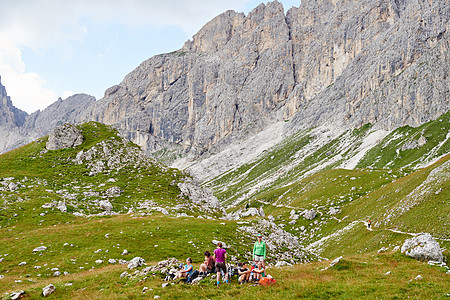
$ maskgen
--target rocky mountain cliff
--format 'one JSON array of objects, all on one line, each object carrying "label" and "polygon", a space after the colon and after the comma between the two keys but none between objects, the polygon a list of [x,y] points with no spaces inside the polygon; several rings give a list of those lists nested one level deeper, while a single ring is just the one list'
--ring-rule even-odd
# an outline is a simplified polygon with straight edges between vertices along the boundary
[{"label": "rocky mountain cliff", "polygon": [[178,51],[153,57],[143,63],[126,77],[123,82],[107,90],[104,97],[94,105],[89,118],[119,127],[131,139],[151,152],[171,145],[193,158],[208,152],[218,152],[234,142],[242,141],[277,121],[290,120],[285,126],[288,133],[328,122],[343,129],[355,127],[371,122],[384,129],[392,129],[407,124],[416,126],[439,116],[449,109],[448,49],[449,7],[447,1],[392,1],[380,0],[367,3],[360,1],[303,1],[299,8],[291,8],[285,16],[282,5],[276,1],[260,5],[246,16],[232,11],[225,12],[208,23]]},{"label": "rocky mountain cliff", "polygon": [[[22,135],[34,132],[43,135],[59,121],[82,122],[92,120],[112,125],[148,152],[168,162],[178,161],[178,167],[188,166],[191,161],[225,150],[250,138],[277,123],[278,132],[289,135],[303,129],[325,124],[336,131],[335,136],[348,129],[357,128],[367,123],[375,124],[376,129],[391,130],[404,125],[416,126],[435,119],[449,109],[448,49],[450,7],[447,1],[425,1],[378,0],[368,3],[358,0],[336,1],[304,1],[297,7],[293,7],[285,14],[282,4],[276,1],[260,5],[247,15],[229,10],[211,20],[178,51],[155,56],[145,61],[124,78],[123,82],[106,90],[103,98],[96,103],[84,94],[83,101],[63,102],[59,101],[46,111],[29,116],[21,131]],[[57,111],[60,116],[48,122]],[[180,163],[180,156],[188,159]],[[61,113],[63,104],[68,104]]]},{"label": "rocky mountain cliff", "polygon": [[13,104],[10,98],[7,94],[6,89],[1,82],[1,76],[0,79],[0,126],[3,127],[11,127],[9,128],[21,126],[25,121],[27,113],[21,110],[16,108]]}]

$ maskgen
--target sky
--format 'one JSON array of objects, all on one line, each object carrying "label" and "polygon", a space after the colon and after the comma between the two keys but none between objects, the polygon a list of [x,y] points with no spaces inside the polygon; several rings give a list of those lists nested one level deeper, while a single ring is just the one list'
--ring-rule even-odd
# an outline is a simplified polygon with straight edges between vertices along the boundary
[{"label": "sky", "polygon": [[[1,81],[15,106],[29,113],[44,109],[60,97],[64,99],[76,93],[86,93],[100,99],[107,88],[121,82],[123,78],[143,61],[157,54],[170,52],[180,49],[203,25],[216,16],[229,9],[246,14],[261,3],[268,3],[262,0],[134,0],[75,0],[71,1],[59,0],[0,0],[0,73]],[[286,11],[293,6],[300,6],[300,0],[280,0]]]}]

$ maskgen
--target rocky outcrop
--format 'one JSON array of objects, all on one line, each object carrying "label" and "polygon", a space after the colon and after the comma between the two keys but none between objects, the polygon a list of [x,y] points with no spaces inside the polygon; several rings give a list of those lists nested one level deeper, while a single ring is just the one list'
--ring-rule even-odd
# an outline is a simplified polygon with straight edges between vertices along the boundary
[{"label": "rocky outcrop", "polygon": [[294,86],[294,75],[292,71],[292,47],[289,40],[289,29],[286,23],[282,5],[276,1],[266,5],[260,5],[247,16],[229,11],[217,17],[206,25],[181,49],[173,53],[156,56],[144,62],[124,79],[122,83],[107,90],[104,98],[92,108],[91,119],[109,124],[113,124],[123,132],[133,141],[139,144],[150,152],[166,146],[165,141],[177,145],[176,150],[188,153],[195,157],[213,148],[217,149],[238,139],[258,132],[268,124],[280,119],[285,99]]},{"label": "rocky outcrop", "polygon": [[443,255],[438,242],[428,233],[423,233],[414,237],[405,241],[401,248],[401,252],[408,256],[409,256],[418,260],[434,261],[439,263],[443,263]]},{"label": "rocky outcrop", "polygon": [[50,134],[48,140],[46,144],[46,149],[51,150],[55,150],[78,146],[82,143],[84,139],[83,135],[80,130],[73,125],[68,123],[60,126],[54,129]]}]

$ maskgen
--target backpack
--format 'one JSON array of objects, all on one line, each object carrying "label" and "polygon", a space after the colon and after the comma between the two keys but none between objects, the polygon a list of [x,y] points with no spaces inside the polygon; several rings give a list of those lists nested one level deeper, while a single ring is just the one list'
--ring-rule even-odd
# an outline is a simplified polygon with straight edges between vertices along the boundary
[{"label": "backpack", "polygon": [[266,277],[264,277],[259,280],[259,284],[264,286],[267,285],[275,284],[276,282],[276,280],[272,278]]},{"label": "backpack", "polygon": [[192,272],[193,273],[187,276],[186,283],[191,283],[194,279],[198,277],[199,273],[199,271],[197,270],[195,270]]},{"label": "backpack", "polygon": [[236,266],[230,265],[228,268],[228,273],[229,277],[236,276],[238,275],[238,268],[234,267]]}]

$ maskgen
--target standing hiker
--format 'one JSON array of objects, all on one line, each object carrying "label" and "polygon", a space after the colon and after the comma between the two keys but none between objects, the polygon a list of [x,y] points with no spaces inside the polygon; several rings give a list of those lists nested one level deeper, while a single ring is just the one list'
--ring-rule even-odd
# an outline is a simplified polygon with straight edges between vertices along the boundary
[{"label": "standing hiker", "polygon": [[219,285],[220,281],[221,269],[224,273],[225,282],[228,283],[228,279],[227,268],[225,262],[225,261],[227,257],[226,250],[222,248],[222,243],[218,241],[217,245],[217,249],[214,250],[214,256],[216,261],[215,263],[215,267],[217,274],[217,285]]},{"label": "standing hiker", "polygon": [[370,231],[371,227],[371,220],[368,220],[367,225],[367,229],[369,229]]},{"label": "standing hiker", "polygon": [[262,266],[265,268],[266,249],[266,245],[265,242],[262,241],[262,235],[260,234],[257,235],[257,240],[254,245],[253,254],[253,259],[255,263],[262,262]]}]

